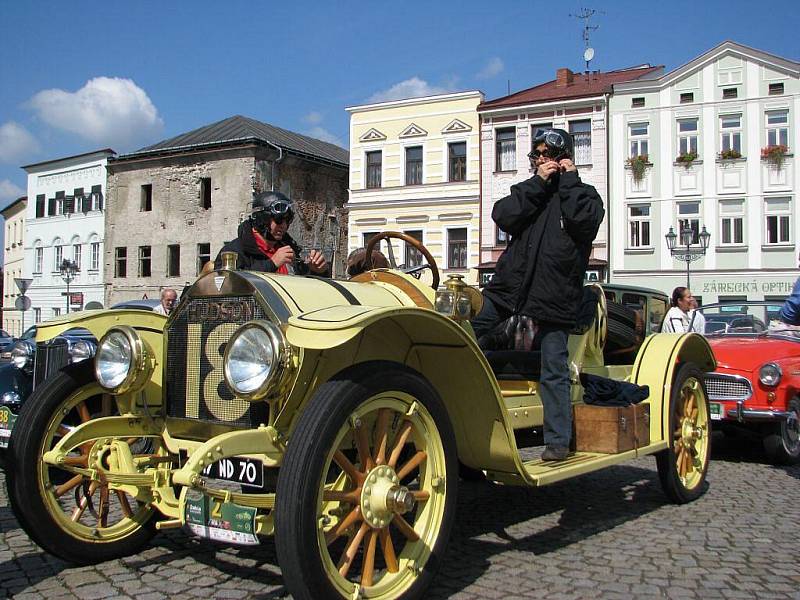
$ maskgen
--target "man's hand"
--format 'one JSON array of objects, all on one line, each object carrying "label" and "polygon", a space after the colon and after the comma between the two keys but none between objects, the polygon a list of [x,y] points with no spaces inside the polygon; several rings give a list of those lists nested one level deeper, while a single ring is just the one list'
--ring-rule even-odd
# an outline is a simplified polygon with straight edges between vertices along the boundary
[{"label": "man's hand", "polygon": [[291,246],[286,245],[278,248],[272,256],[271,259],[272,261],[278,269],[284,265],[292,263],[295,258],[295,254]]},{"label": "man's hand", "polygon": [[317,250],[310,250],[308,257],[306,261],[311,271],[317,273],[324,273],[327,268],[327,262],[323,254]]},{"label": "man's hand", "polygon": [[565,158],[560,161],[559,164],[560,167],[564,172],[577,171],[576,167],[572,160]]},{"label": "man's hand", "polygon": [[547,181],[553,173],[559,172],[560,166],[558,162],[552,161],[547,161],[538,166],[536,174],[545,181]]}]

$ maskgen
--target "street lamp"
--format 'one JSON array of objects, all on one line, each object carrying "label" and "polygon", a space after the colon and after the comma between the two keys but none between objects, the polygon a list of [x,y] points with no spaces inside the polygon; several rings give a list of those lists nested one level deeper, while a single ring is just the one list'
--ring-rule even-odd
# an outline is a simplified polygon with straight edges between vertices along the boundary
[{"label": "street lamp", "polygon": [[66,282],[67,310],[66,308],[67,315],[70,311],[70,301],[69,284],[75,279],[76,275],[79,271],[79,268],[75,261],[67,259],[63,259],[60,265],[59,269],[62,279]]},{"label": "street lamp", "polygon": [[690,288],[690,263],[701,258],[706,254],[709,244],[711,235],[707,231],[704,225],[699,236],[700,246],[692,244],[694,231],[687,223],[680,231],[680,247],[675,248],[678,237],[671,226],[665,237],[666,243],[671,255],[675,258],[686,262],[687,288]]}]

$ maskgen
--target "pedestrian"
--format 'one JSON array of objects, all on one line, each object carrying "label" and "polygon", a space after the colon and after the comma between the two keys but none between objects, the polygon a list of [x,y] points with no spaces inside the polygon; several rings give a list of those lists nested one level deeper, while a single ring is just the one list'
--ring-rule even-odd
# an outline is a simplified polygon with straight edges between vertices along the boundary
[{"label": "pedestrian", "polygon": [[171,288],[165,288],[161,290],[160,299],[160,303],[153,310],[153,312],[166,316],[170,314],[173,309],[177,299],[177,291]]},{"label": "pedestrian", "polygon": [[692,306],[689,315],[690,325],[689,330],[700,334],[705,334],[705,324],[706,320],[704,314],[700,309],[696,297],[692,296]]},{"label": "pedestrian", "polygon": [[235,239],[225,243],[214,263],[216,269],[222,268],[222,252],[236,252],[238,269],[274,273],[286,274],[330,276],[330,268],[323,254],[314,248],[305,255],[298,243],[288,234],[288,228],[294,217],[295,211],[293,202],[282,193],[269,191],[256,194],[253,199],[251,216],[241,223]]},{"label": "pedestrian", "polygon": [[671,298],[671,306],[665,316],[661,329],[661,333],[685,333],[691,331],[689,311],[696,305],[690,289],[680,286],[674,289]]},{"label": "pedestrian", "polygon": [[573,140],[569,133],[560,129],[543,129],[536,132],[529,158],[535,173],[531,178],[511,186],[510,194],[496,203],[491,216],[500,229],[510,235],[507,247],[497,261],[494,277],[483,289],[484,306],[471,323],[480,344],[486,349],[487,340],[497,339],[495,333],[513,316],[535,328],[533,338],[541,349],[541,373],[539,385],[544,411],[544,450],[541,460],[562,460],[566,458],[572,434],[572,414],[567,343],[570,330],[574,327],[583,292],[583,282],[593,242],[604,215],[602,200],[594,187],[581,181],[573,161]]}]

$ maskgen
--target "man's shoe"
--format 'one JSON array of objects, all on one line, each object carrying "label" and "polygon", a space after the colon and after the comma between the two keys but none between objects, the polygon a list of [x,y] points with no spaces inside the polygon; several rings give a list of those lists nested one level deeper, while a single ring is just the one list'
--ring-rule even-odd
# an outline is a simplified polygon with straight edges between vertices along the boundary
[{"label": "man's shoe", "polygon": [[541,456],[542,461],[558,461],[565,460],[568,455],[568,448],[563,446],[547,445],[544,451]]}]

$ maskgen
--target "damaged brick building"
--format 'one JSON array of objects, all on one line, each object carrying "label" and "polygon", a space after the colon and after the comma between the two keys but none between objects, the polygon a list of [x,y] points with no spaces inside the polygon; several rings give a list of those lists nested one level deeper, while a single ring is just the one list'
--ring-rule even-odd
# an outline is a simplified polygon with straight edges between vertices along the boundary
[{"label": "damaged brick building", "polygon": [[335,276],[343,274],[347,250],[347,218],[343,207],[347,200],[349,153],[343,148],[242,116],[234,116],[108,161],[105,255],[104,262],[107,306],[123,300],[147,297],[156,299],[164,286],[180,289],[193,281],[205,262],[214,258],[224,242],[235,237],[238,225],[250,212],[253,193],[271,189],[285,193],[295,201],[298,214],[288,231],[304,247],[320,249],[332,263]]}]

